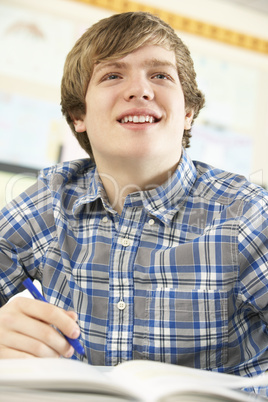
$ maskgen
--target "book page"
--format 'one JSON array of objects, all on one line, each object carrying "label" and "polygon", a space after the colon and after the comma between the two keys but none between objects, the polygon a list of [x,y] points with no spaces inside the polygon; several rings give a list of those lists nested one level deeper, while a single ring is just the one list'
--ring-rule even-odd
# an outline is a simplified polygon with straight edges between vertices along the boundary
[{"label": "book page", "polygon": [[254,386],[267,386],[268,382],[268,375],[263,375],[253,378],[242,378],[238,376],[185,367],[176,365],[144,360],[135,360],[122,363],[115,368],[111,375],[121,379],[122,382],[127,382],[129,391],[136,394],[140,399],[150,402],[169,402],[176,401],[176,396],[185,397],[185,394],[192,398],[191,401],[207,400],[222,401],[239,401],[243,402],[252,401],[252,397],[268,401],[266,399],[240,391],[242,388]]},{"label": "book page", "polygon": [[122,395],[126,400],[130,400],[124,387],[118,386],[115,381],[109,378],[106,374],[107,370],[98,370],[98,368],[82,362],[62,358],[58,359],[48,358],[41,359],[35,358],[29,359],[6,359],[0,360],[0,387],[17,387],[34,390],[43,390],[69,392],[76,391],[87,393],[107,395]]},{"label": "book page", "polygon": [[[49,395],[51,402],[53,394],[60,401],[60,397],[65,396],[65,402],[69,401],[74,391],[78,395],[76,400],[85,400],[84,396],[103,396],[109,400],[113,397],[119,401],[166,402],[175,402],[179,396],[180,400],[202,401],[206,400],[223,401],[232,401],[243,402],[252,401],[252,396],[244,392],[236,391],[235,388],[248,387],[255,385],[268,385],[268,375],[251,378],[245,378],[175,365],[143,360],[135,360],[122,363],[115,367],[96,367],[75,360],[46,358],[42,359],[34,358],[32,359],[8,359],[0,360],[0,391],[1,397],[11,391],[12,386],[14,397],[16,390],[24,390],[17,393],[25,396],[25,400],[30,400],[30,394],[36,392],[44,397]],[[258,401],[267,400],[256,396]]]}]

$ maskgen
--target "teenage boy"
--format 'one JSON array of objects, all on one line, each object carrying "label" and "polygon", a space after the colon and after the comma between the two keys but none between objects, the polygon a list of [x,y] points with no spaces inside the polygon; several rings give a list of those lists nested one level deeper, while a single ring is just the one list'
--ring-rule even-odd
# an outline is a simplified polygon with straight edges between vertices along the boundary
[{"label": "teenage boy", "polygon": [[[203,163],[191,161],[185,150],[189,146],[191,126],[204,104],[204,97],[197,87],[193,64],[189,51],[169,25],[148,13],[136,12],[114,15],[95,24],[80,38],[67,57],[62,82],[62,110],[81,146],[88,152],[90,159],[78,160],[45,169],[36,184],[2,210],[0,225],[0,299],[3,306],[0,310],[0,358],[33,356],[42,357],[60,356],[81,358],[52,326],[56,326],[67,336],[80,339],[86,351],[86,360],[93,365],[115,365],[127,359],[148,359],[243,375],[254,375],[268,370],[268,295],[268,197],[263,189],[248,182],[243,177],[213,168]],[[22,282],[27,276],[40,281],[45,297],[51,304],[25,298],[16,298],[5,305],[10,297],[23,290]]]}]

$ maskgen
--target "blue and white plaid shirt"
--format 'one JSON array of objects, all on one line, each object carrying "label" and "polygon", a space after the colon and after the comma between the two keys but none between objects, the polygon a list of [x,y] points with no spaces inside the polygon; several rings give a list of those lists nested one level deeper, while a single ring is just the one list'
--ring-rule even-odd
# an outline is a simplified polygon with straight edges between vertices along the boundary
[{"label": "blue and white plaid shirt", "polygon": [[200,162],[192,162],[184,151],[177,170],[165,184],[153,190],[133,193],[127,196],[122,213],[118,215],[109,203],[94,164],[86,159],[61,164],[43,171],[37,183],[2,210],[0,222],[0,300],[3,305],[13,295],[23,289],[22,282],[27,275],[41,281],[45,297],[52,303],[66,309],[73,309],[78,313],[81,336],[87,355],[88,362],[95,365],[114,365],[127,359],[148,359],[243,375],[252,375],[268,370],[268,195],[262,188],[249,183],[242,177],[212,168]]}]

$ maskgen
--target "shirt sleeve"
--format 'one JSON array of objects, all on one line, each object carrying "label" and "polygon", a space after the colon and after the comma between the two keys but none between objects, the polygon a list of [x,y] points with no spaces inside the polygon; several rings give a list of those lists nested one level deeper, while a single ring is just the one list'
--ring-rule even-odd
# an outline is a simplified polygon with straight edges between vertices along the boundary
[{"label": "shirt sleeve", "polygon": [[240,273],[240,282],[242,299],[248,308],[259,314],[262,319],[268,324],[268,238],[268,197],[267,193],[263,191],[259,196],[254,198],[253,201],[244,204],[240,222],[238,241]]},{"label": "shirt sleeve", "polygon": [[42,262],[42,257],[48,245],[55,235],[55,228],[52,210],[51,194],[46,185],[45,181],[39,179],[36,183],[10,203],[1,211],[0,216],[0,306],[4,304],[14,295],[24,289],[22,282],[27,275],[39,279],[42,274],[40,267]]}]

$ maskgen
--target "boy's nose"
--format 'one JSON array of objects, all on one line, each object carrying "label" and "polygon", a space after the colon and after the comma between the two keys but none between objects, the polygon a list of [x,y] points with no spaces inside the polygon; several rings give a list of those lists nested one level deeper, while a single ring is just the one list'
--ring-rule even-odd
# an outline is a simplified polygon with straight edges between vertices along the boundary
[{"label": "boy's nose", "polygon": [[125,92],[125,96],[126,100],[139,99],[149,100],[153,99],[154,95],[153,89],[152,88],[150,84],[147,80],[139,78],[135,78],[137,79],[131,81],[127,86]]}]

